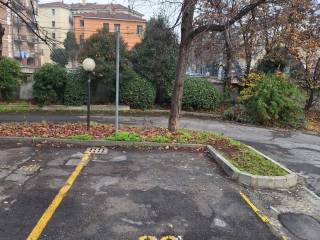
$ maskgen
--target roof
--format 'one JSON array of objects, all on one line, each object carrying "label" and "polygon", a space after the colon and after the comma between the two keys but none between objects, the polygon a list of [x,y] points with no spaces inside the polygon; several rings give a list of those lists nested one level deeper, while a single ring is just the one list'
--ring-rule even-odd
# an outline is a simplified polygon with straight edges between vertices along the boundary
[{"label": "roof", "polygon": [[83,13],[76,14],[73,16],[80,16],[85,18],[89,18],[108,19],[114,19],[131,21],[135,21],[146,22],[146,20],[141,18],[142,17],[133,16],[128,14],[122,13],[117,13],[99,12],[87,12]]},{"label": "roof", "polygon": [[69,9],[69,8],[68,4],[66,4],[62,2],[49,2],[51,3],[46,3],[38,4],[39,7],[58,7],[65,8]]},{"label": "roof", "polygon": [[103,10],[112,9],[125,10],[132,11],[134,14],[142,16],[144,15],[134,10],[130,10],[126,7],[120,4],[107,4],[87,3],[84,4],[80,3],[74,3],[68,4],[61,2],[51,2],[49,3],[45,3],[37,5],[40,7],[57,7],[64,8],[72,10]]}]

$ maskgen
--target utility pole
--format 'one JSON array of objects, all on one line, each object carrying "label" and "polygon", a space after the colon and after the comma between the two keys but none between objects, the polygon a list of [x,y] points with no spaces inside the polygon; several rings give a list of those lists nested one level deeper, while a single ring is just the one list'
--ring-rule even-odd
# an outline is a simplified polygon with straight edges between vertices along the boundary
[{"label": "utility pole", "polygon": [[115,34],[116,38],[116,100],[115,98],[116,105],[116,109],[115,124],[116,132],[118,131],[119,125],[119,74],[120,56],[120,30],[115,32],[117,33]]}]

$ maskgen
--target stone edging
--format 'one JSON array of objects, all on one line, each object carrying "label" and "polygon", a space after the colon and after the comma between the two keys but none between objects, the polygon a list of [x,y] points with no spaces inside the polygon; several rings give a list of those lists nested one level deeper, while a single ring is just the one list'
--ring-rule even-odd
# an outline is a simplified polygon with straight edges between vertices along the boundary
[{"label": "stone edging", "polygon": [[210,145],[194,144],[173,144],[165,143],[143,142],[121,142],[97,140],[89,141],[83,141],[64,139],[50,138],[16,137],[0,137],[0,141],[33,143],[40,144],[38,143],[49,144],[67,144],[81,146],[92,147],[96,146],[97,147],[101,146],[108,147],[120,147],[153,148],[160,147],[166,149],[208,149],[208,151],[211,156],[223,169],[232,179],[244,185],[257,188],[280,189],[287,189],[296,185],[298,181],[298,176],[293,172],[277,162],[253,148],[248,146],[251,149],[279,166],[287,171],[289,175],[283,176],[258,176],[245,172],[241,171],[232,164],[219,153]]},{"label": "stone edging", "polygon": [[116,141],[94,140],[84,141],[78,140],[64,139],[52,138],[30,137],[0,137],[0,141],[15,142],[31,143],[38,144],[66,144],[79,146],[90,147],[136,147],[155,148],[157,147],[173,149],[206,149],[207,146],[202,144],[175,144],[167,143],[145,142],[132,142]]},{"label": "stone edging", "polygon": [[251,149],[282,168],[288,172],[288,175],[284,176],[259,176],[248,173],[240,170],[232,164],[213,148],[212,146],[208,145],[207,147],[211,156],[215,159],[218,163],[231,178],[244,185],[256,188],[280,189],[287,189],[296,186],[298,182],[298,176],[293,172],[277,162],[265,155],[253,148],[249,146],[247,146]]}]

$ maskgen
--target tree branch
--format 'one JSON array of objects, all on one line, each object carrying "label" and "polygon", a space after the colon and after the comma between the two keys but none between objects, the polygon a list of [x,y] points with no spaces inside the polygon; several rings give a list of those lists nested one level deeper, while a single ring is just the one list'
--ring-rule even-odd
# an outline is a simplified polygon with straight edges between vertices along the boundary
[{"label": "tree branch", "polygon": [[190,40],[191,40],[198,35],[204,32],[211,31],[222,32],[226,30],[232,25],[236,22],[238,21],[244,16],[251,11],[252,11],[258,6],[267,2],[267,0],[257,0],[256,2],[249,4],[241,9],[235,16],[229,19],[226,23],[222,24],[209,24],[200,26],[193,30],[189,35]]}]

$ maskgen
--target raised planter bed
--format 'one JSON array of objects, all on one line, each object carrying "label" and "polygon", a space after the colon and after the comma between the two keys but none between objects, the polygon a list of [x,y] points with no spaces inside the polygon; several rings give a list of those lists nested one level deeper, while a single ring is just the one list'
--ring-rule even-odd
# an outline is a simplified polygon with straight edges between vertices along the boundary
[{"label": "raised planter bed", "polygon": [[272,159],[253,148],[248,146],[249,148],[262,156],[285,170],[288,174],[284,176],[266,176],[254,175],[240,170],[236,167],[221,154],[212,147],[213,146],[208,145],[207,147],[210,154],[214,159],[232,179],[238,182],[247,186],[258,188],[279,189],[287,189],[296,186],[298,181],[298,176],[293,172]]}]

